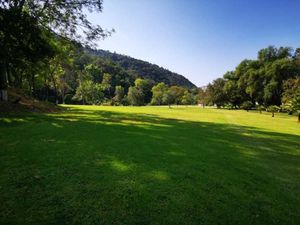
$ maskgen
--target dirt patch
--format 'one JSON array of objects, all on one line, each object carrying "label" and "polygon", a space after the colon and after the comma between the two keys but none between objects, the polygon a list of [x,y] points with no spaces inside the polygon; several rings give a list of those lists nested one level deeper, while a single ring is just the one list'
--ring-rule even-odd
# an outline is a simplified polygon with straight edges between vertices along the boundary
[{"label": "dirt patch", "polygon": [[39,101],[31,97],[26,95],[20,91],[14,89],[10,89],[9,91],[8,89],[8,102],[4,102],[0,101],[0,113],[8,113],[29,112],[37,112],[52,113],[59,112],[63,110],[62,108],[54,104],[49,102]]}]

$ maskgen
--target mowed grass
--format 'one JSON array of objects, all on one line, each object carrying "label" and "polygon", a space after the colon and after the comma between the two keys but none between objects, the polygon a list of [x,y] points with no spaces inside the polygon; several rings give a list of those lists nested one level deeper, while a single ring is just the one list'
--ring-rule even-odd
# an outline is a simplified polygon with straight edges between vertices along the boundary
[{"label": "mowed grass", "polygon": [[0,117],[0,224],[123,224],[181,224],[269,224],[300,224],[300,125],[296,121],[296,117],[279,114],[273,118],[267,113],[210,109],[203,109],[195,107],[122,107],[73,106],[64,112],[56,114],[14,114]]}]

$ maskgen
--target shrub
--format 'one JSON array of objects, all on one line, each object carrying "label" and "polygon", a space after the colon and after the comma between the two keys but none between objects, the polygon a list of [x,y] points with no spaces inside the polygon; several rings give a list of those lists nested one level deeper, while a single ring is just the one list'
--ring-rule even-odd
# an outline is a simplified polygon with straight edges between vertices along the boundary
[{"label": "shrub", "polygon": [[241,108],[248,111],[249,110],[253,107],[253,103],[250,101],[246,101],[242,103]]},{"label": "shrub", "polygon": [[74,102],[72,98],[73,98],[73,95],[71,94],[66,94],[64,98],[64,103],[67,104],[74,104]]},{"label": "shrub", "polygon": [[265,107],[261,105],[258,105],[256,108],[260,113],[261,114],[264,109],[265,111]]}]

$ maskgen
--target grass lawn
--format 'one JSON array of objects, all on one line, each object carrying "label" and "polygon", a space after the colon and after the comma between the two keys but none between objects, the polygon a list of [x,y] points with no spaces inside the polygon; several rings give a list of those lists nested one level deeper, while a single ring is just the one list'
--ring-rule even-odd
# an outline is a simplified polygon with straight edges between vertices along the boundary
[{"label": "grass lawn", "polygon": [[73,106],[64,112],[56,114],[14,114],[0,117],[0,224],[42,225],[47,224],[136,224],[140,225],[153,224],[213,224],[244,224],[278,224],[283,225],[300,224],[300,126],[295,116],[277,115],[273,118],[267,113],[210,109],[201,109],[196,107],[124,107]]}]

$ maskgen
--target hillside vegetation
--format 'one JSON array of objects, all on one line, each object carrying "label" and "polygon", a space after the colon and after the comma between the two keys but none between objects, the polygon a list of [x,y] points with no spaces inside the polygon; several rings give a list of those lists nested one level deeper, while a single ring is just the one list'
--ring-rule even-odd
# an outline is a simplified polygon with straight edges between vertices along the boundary
[{"label": "hillside vegetation", "polygon": [[167,86],[178,86],[190,89],[197,87],[185,77],[176,73],[170,71],[164,68],[154,64],[127,56],[103,50],[96,50],[88,49],[87,52],[105,59],[108,59],[116,63],[126,70],[129,73],[131,73],[141,78],[146,79],[152,80],[156,83],[164,82]]}]

